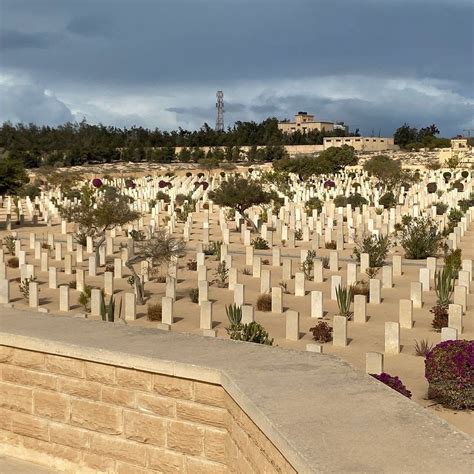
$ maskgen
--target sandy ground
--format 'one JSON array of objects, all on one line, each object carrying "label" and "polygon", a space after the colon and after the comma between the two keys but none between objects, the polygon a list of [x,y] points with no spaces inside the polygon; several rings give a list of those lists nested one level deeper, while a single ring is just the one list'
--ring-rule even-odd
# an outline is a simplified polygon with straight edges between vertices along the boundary
[{"label": "sandy ground", "polygon": [[[401,354],[384,356],[385,372],[399,376],[408,389],[412,391],[414,401],[427,408],[465,432],[474,435],[474,420],[472,413],[447,410],[426,399],[427,383],[424,377],[424,358],[415,356],[414,349],[415,340],[427,339],[434,344],[440,342],[440,334],[431,329],[432,314],[428,311],[436,302],[435,292],[432,290],[423,294],[424,302],[423,308],[414,310],[414,328],[401,330]],[[338,355],[361,371],[365,371],[365,356],[368,351],[384,352],[384,325],[386,321],[398,321],[398,305],[401,298],[410,299],[410,281],[418,281],[418,271],[426,262],[404,261],[402,277],[394,277],[394,288],[382,290],[382,305],[367,304],[367,313],[370,320],[365,324],[348,323],[349,345],[345,348],[333,347],[331,343],[324,344],[324,352]],[[324,283],[306,282],[306,297],[294,297],[294,279],[288,282],[289,294],[284,294],[284,308],[300,311],[300,341],[289,341],[285,339],[285,318],[283,314],[255,311],[255,319],[265,327],[278,346],[305,351],[306,344],[313,342],[309,330],[317,320],[310,318],[310,297],[308,292],[312,290],[322,290],[324,295],[325,318],[329,323],[337,312],[337,302],[330,300],[330,275],[339,274],[345,283],[347,263],[351,261],[352,246],[346,244],[347,248],[340,255],[340,268],[337,273],[324,269]],[[187,256],[180,259],[177,288],[177,300],[174,306],[175,321],[171,330],[201,334],[199,323],[199,306],[190,301],[189,290],[197,287],[197,272],[187,270],[186,262],[190,258],[195,258],[195,247],[201,236],[203,214],[194,214],[193,228]],[[29,232],[36,232],[37,238],[46,241],[48,232],[55,234],[58,241],[65,240],[65,236],[60,236],[60,225],[48,227],[41,224],[35,227],[25,226],[11,229],[19,234],[23,242],[23,249],[27,251],[27,263],[35,263],[37,278],[40,284],[40,306],[61,317],[77,315],[85,310],[76,302],[80,293],[72,289],[70,294],[72,307],[68,314],[59,314],[59,290],[48,289],[48,273],[39,271],[40,263],[29,248]],[[260,292],[260,279],[241,273],[246,267],[244,249],[240,241],[240,233],[233,231],[229,251],[238,270],[238,282],[246,284],[245,304],[255,304]],[[228,324],[224,305],[233,303],[233,291],[212,284],[209,289],[209,297],[214,303],[213,312],[214,324],[218,337],[228,337],[225,329]],[[474,339],[474,296],[471,292],[468,296],[468,310],[464,318],[464,339]],[[148,282],[145,286],[149,303],[160,302],[165,293],[165,283]],[[474,259],[474,225],[462,240],[463,259]],[[298,270],[300,249],[309,248],[310,244],[296,241],[296,249],[282,248],[282,257],[293,256],[293,272]],[[19,309],[27,309],[28,305],[19,292],[18,282],[11,282],[11,295],[13,306]],[[114,280],[116,296],[132,291],[127,279],[129,272],[124,267],[122,280]],[[146,319],[146,305],[137,307],[138,319],[127,324],[152,327],[157,324]],[[210,217],[210,240],[222,240],[217,220],[217,212]],[[277,286],[282,280],[281,273],[282,267],[262,266],[271,270],[271,286]],[[86,276],[86,284],[93,286],[103,286],[103,266],[96,277]],[[206,257],[209,279],[214,279],[217,262],[214,256]],[[62,273],[58,274],[58,284],[75,281],[75,276]],[[10,280],[19,278],[19,270],[7,268],[7,276]],[[49,263],[64,270],[64,261],[57,263],[51,250]],[[271,263],[271,250],[254,252]],[[107,257],[113,264],[113,257],[119,257],[118,242],[125,239],[118,234],[114,256]],[[316,252],[318,257],[329,255],[329,250],[321,249]],[[391,254],[403,254],[400,248],[393,248]],[[87,269],[87,253],[81,268]],[[182,231],[182,224],[178,224],[177,235]],[[7,235],[3,227],[0,237]]]}]

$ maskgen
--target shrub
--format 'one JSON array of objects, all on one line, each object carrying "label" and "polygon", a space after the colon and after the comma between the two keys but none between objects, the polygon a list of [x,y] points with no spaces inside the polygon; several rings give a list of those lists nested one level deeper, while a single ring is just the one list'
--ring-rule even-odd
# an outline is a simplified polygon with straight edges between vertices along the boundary
[{"label": "shrub", "polygon": [[368,203],[367,199],[360,194],[358,192],[347,197],[346,203],[350,205],[352,209],[360,208],[364,205]]},{"label": "shrub", "polygon": [[442,342],[434,347],[427,356],[425,362],[425,376],[429,384],[428,396],[448,408],[455,409],[474,409],[474,341],[460,340],[451,340]]},{"label": "shrub", "polygon": [[20,292],[27,301],[29,298],[29,284],[36,281],[36,278],[34,277],[30,277],[32,278],[25,278],[23,282],[20,283],[19,288],[19,289]]},{"label": "shrub", "polygon": [[242,314],[242,307],[237,305],[235,303],[229,306],[225,305],[226,314],[230,323],[231,327],[233,326],[237,326],[241,324]]},{"label": "shrub", "polygon": [[80,294],[78,298],[78,302],[84,309],[87,313],[89,311],[91,298],[91,292],[92,288],[89,286],[85,286],[83,291]]},{"label": "shrub", "polygon": [[[170,202],[170,198],[168,194],[166,192],[162,191],[158,191],[155,198],[157,201],[161,201],[162,199],[165,203],[169,203]],[[165,186],[161,186],[159,187],[163,187]],[[159,182],[162,183],[162,181]]]},{"label": "shrub", "polygon": [[240,324],[235,327],[226,328],[231,339],[260,344],[267,345],[273,345],[273,339],[270,339],[268,333],[263,326],[258,323],[254,321],[248,324]]},{"label": "shrub", "polygon": [[270,265],[270,260],[268,259],[264,259],[261,261],[262,265]]},{"label": "shrub", "polygon": [[17,239],[12,235],[8,235],[3,238],[3,242],[9,253],[12,255],[15,253],[15,244]]},{"label": "shrub", "polygon": [[403,226],[401,233],[401,245],[404,249],[406,258],[413,259],[424,259],[428,257],[436,256],[440,246],[442,238],[435,221],[428,217],[421,217],[417,218],[409,219],[409,222]]},{"label": "shrub", "polygon": [[161,304],[157,303],[159,304],[148,304],[147,309],[147,316],[148,320],[153,321],[161,321],[162,317],[162,308]]},{"label": "shrub", "polygon": [[382,267],[383,266],[391,244],[390,237],[381,235],[371,235],[363,238],[362,241],[356,241],[353,253],[359,263],[360,261],[362,253],[369,253],[369,267],[374,268]]},{"label": "shrub", "polygon": [[245,267],[242,271],[242,274],[245,275],[251,275],[251,273],[250,269],[246,268]]},{"label": "shrub", "polygon": [[7,266],[11,268],[18,268],[19,266],[19,259],[16,257],[10,257],[7,261]]},{"label": "shrub", "polygon": [[379,200],[379,204],[383,206],[386,210],[387,209],[397,206],[397,201],[393,193],[391,192],[387,192],[381,196]]},{"label": "shrub", "polygon": [[325,248],[328,249],[335,250],[337,248],[337,244],[336,241],[332,240],[331,242],[326,242],[325,244]]},{"label": "shrub", "polygon": [[440,202],[439,202],[435,204],[436,210],[436,215],[441,216],[439,215],[444,215],[448,209],[449,206],[447,204]]},{"label": "shrub", "polygon": [[465,170],[461,172],[461,176],[465,179],[469,177],[469,172],[466,170]]},{"label": "shrub", "polygon": [[432,322],[432,326],[436,332],[441,332],[442,327],[448,327],[448,306],[438,304],[429,310],[434,316]]},{"label": "shrub", "polygon": [[419,341],[415,340],[415,346],[414,344],[415,351],[415,355],[417,356],[421,356],[426,357],[433,347],[433,343],[431,345],[427,339],[423,339]]},{"label": "shrub", "polygon": [[271,311],[272,307],[272,302],[271,295],[269,294],[262,294],[258,297],[256,306],[257,310],[266,312]]},{"label": "shrub", "polygon": [[347,203],[347,198],[343,195],[339,195],[334,198],[334,201],[333,201],[336,208],[341,207],[346,207]]},{"label": "shrub", "polygon": [[445,269],[448,269],[451,274],[454,278],[458,278],[458,274],[462,267],[462,253],[461,249],[452,250],[444,256],[444,261]]},{"label": "shrub", "polygon": [[435,193],[437,190],[437,184],[433,182],[427,184],[427,192],[430,194]]},{"label": "shrub", "polygon": [[255,237],[257,238],[253,239],[251,243],[255,250],[256,249],[263,250],[268,249],[270,248],[267,241],[261,237]]},{"label": "shrub", "polygon": [[397,376],[392,376],[386,373],[379,374],[370,374],[376,379],[408,398],[411,398],[412,394],[405,386]]},{"label": "shrub", "polygon": [[192,259],[189,259],[187,263],[187,266],[188,270],[195,271],[197,270],[197,261]]},{"label": "shrub", "polygon": [[193,288],[189,290],[189,296],[192,302],[194,303],[198,303],[199,301],[199,289],[197,288]]},{"label": "shrub", "polygon": [[336,288],[336,297],[339,311],[339,315],[343,316],[349,319],[351,314],[350,308],[352,297],[352,287],[343,287],[339,284]]},{"label": "shrub", "polygon": [[459,201],[458,202],[459,208],[460,206],[461,211],[466,212],[470,207],[474,207],[474,193],[471,193],[469,198],[467,199],[463,199]]},{"label": "shrub", "polygon": [[227,287],[227,283],[229,271],[226,266],[226,262],[224,261],[219,263],[217,268],[216,277],[217,286],[220,288],[224,288]]},{"label": "shrub", "polygon": [[435,290],[437,297],[437,303],[440,305],[450,305],[452,296],[454,290],[455,280],[449,268],[445,267],[440,271],[436,271],[434,276]]},{"label": "shrub", "polygon": [[311,215],[313,210],[317,210],[319,214],[322,210],[323,204],[320,199],[316,197],[313,197],[306,201],[305,207],[306,213]]},{"label": "shrub", "polygon": [[320,321],[314,327],[309,330],[313,335],[313,339],[318,342],[324,343],[332,341],[332,333],[333,329],[324,321]]},{"label": "shrub", "polygon": [[368,301],[370,292],[369,283],[368,281],[363,280],[359,280],[354,284],[352,286],[352,300],[354,300],[354,296],[357,295],[364,295],[366,296],[366,300]]},{"label": "shrub", "polygon": [[325,269],[329,269],[330,265],[330,261],[329,257],[322,257],[321,259],[323,268]]},{"label": "shrub", "polygon": [[445,172],[444,171],[443,176],[446,182],[452,177],[452,174],[449,172]]},{"label": "shrub", "polygon": [[303,237],[303,231],[301,229],[297,229],[294,234],[295,238],[295,240],[301,241]]}]

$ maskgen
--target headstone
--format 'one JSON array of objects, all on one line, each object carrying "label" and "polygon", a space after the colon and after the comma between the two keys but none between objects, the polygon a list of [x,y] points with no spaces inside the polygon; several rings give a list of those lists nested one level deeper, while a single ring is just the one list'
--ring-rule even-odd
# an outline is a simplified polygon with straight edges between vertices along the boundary
[{"label": "headstone", "polygon": [[9,280],[7,279],[0,279],[0,303],[3,304],[8,304],[10,301],[10,289]]},{"label": "headstone", "polygon": [[422,286],[422,291],[425,292],[430,291],[430,270],[427,268],[421,268],[419,271],[419,280]]},{"label": "headstone", "polygon": [[397,276],[398,277],[402,275],[402,257],[399,255],[394,255],[392,258],[393,276]]},{"label": "headstone", "polygon": [[48,287],[51,289],[57,289],[57,268],[55,267],[50,267],[48,271],[49,282]]},{"label": "headstone", "polygon": [[39,304],[39,286],[37,282],[29,282],[28,288],[29,290],[29,307],[34,308],[38,308]]},{"label": "headstone", "polygon": [[410,287],[410,299],[412,300],[413,304],[413,308],[422,308],[423,303],[422,294],[422,284],[419,282],[411,282]]},{"label": "headstone", "polygon": [[299,296],[301,297],[305,296],[305,274],[302,272],[296,272],[295,275],[295,296]]},{"label": "headstone", "polygon": [[200,329],[207,330],[213,329],[212,328],[212,307],[213,303],[210,301],[202,301],[201,303],[200,316]]},{"label": "headstone", "polygon": [[457,334],[463,334],[463,310],[461,305],[457,304],[449,304],[448,309],[448,326],[457,330]]},{"label": "headstone", "polygon": [[59,287],[60,295],[59,294],[60,298],[59,310],[65,312],[70,311],[69,294],[70,289],[68,285],[62,285]]},{"label": "headstone", "polygon": [[311,291],[311,317],[314,318],[323,318],[323,292],[321,291]]},{"label": "headstone", "polygon": [[163,297],[162,298],[162,323],[165,324],[171,325],[174,321],[173,308],[173,302],[174,304],[173,298],[165,296]]},{"label": "headstone", "polygon": [[399,299],[399,323],[401,328],[405,328],[410,329],[413,327],[413,301],[406,299]]},{"label": "headstone", "polygon": [[342,277],[339,275],[333,275],[331,278],[331,300],[337,300],[336,289],[340,286],[342,285]]},{"label": "headstone", "polygon": [[133,293],[126,292],[124,296],[124,300],[125,308],[124,314],[125,320],[135,320],[136,318],[136,295]]},{"label": "headstone", "polygon": [[295,341],[299,340],[299,314],[297,311],[289,310],[286,313],[286,339],[289,340]]},{"label": "headstone", "polygon": [[242,305],[242,324],[248,324],[254,321],[254,307],[251,305]]},{"label": "headstone", "polygon": [[385,322],[385,353],[392,354],[400,354],[400,328],[399,323],[393,322]]},{"label": "headstone", "polygon": [[337,315],[333,317],[333,345],[340,347],[347,347],[347,318],[344,316]]},{"label": "headstone", "polygon": [[462,307],[463,312],[466,312],[467,304],[467,291],[465,286],[461,286],[457,285],[454,288],[454,296],[453,300],[454,304],[461,305]]},{"label": "headstone", "polygon": [[369,281],[369,303],[372,304],[380,304],[381,302],[381,284],[380,280],[371,278]]},{"label": "headstone", "polygon": [[241,306],[245,304],[245,286],[242,284],[235,284],[234,291],[234,302],[237,306]]},{"label": "headstone", "polygon": [[441,341],[456,340],[458,339],[458,333],[457,329],[449,327],[443,327],[441,330]]},{"label": "headstone", "polygon": [[354,322],[357,323],[366,323],[367,321],[366,306],[367,304],[366,295],[354,295]]},{"label": "headstone", "polygon": [[271,303],[272,309],[270,310],[274,313],[282,313],[283,311],[283,295],[282,288],[280,287],[272,287],[271,292]]},{"label": "headstone", "polygon": [[392,272],[393,270],[391,266],[382,266],[382,284],[383,288],[392,288],[393,286],[393,276]]},{"label": "headstone", "polygon": [[378,352],[366,352],[366,374],[374,374],[378,375],[384,372],[383,367],[383,354]]},{"label": "headstone", "polygon": [[206,280],[201,280],[199,281],[198,282],[198,293],[199,291],[198,301],[199,305],[201,305],[203,301],[208,301],[208,281]]}]

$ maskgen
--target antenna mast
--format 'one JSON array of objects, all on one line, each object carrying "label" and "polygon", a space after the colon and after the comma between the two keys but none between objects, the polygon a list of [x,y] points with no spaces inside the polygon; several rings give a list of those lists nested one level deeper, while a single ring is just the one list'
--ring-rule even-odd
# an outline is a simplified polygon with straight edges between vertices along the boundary
[{"label": "antenna mast", "polygon": [[215,130],[219,132],[225,131],[224,130],[224,102],[223,98],[224,96],[223,91],[217,91],[216,96],[217,100],[216,105],[216,113],[217,111],[216,120],[216,125]]}]

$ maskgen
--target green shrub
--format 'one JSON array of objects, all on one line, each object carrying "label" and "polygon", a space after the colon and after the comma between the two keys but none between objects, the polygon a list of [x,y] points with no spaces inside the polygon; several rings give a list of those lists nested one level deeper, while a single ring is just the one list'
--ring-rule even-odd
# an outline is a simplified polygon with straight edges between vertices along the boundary
[{"label": "green shrub", "polygon": [[91,290],[93,289],[89,286],[85,286],[83,291],[80,294],[78,298],[78,303],[83,307],[86,312],[88,312],[90,308],[91,294]]},{"label": "green shrub", "polygon": [[441,271],[436,271],[434,279],[435,286],[435,290],[437,297],[437,304],[442,305],[449,305],[454,291],[455,280],[449,268],[444,267]]},{"label": "green shrub", "polygon": [[319,214],[322,210],[323,204],[320,199],[316,197],[311,197],[305,204],[305,209],[307,214],[311,215],[313,210],[317,210]]},{"label": "green shrub", "polygon": [[446,269],[448,269],[451,274],[454,278],[458,278],[458,274],[462,267],[462,253],[461,249],[452,250],[445,254],[444,259],[444,264]]},{"label": "green shrub", "polygon": [[339,311],[339,315],[343,316],[349,319],[351,315],[350,307],[352,299],[352,287],[343,287],[339,284],[336,288],[336,297]]},{"label": "green shrub", "polygon": [[158,191],[156,195],[156,200],[159,201],[163,200],[165,203],[169,203],[170,201],[170,196],[166,193],[163,191]]},{"label": "green shrub", "polygon": [[198,303],[199,301],[199,289],[197,288],[193,288],[189,290],[189,294],[190,300],[194,303]]},{"label": "green shrub", "polygon": [[240,324],[237,326],[226,328],[229,335],[231,339],[236,340],[266,345],[273,345],[273,339],[270,339],[268,333],[263,326],[258,323],[254,321],[247,324]]},{"label": "green shrub", "polygon": [[368,203],[367,199],[360,194],[358,192],[347,197],[347,201],[345,202],[350,205],[352,209],[360,208],[364,205]]},{"label": "green shrub", "polygon": [[12,235],[11,234],[6,236],[3,239],[3,243],[11,255],[14,255],[15,251],[15,245],[17,238]]},{"label": "green shrub", "polygon": [[256,249],[263,250],[268,249],[270,248],[267,241],[261,237],[255,237],[257,238],[253,239],[251,243],[255,250]]},{"label": "green shrub", "polygon": [[391,245],[390,237],[381,235],[371,235],[365,237],[360,241],[356,241],[355,246],[353,250],[353,254],[360,263],[361,254],[365,253],[369,254],[369,267],[374,268],[378,268],[383,266]]},{"label": "green shrub", "polygon": [[425,361],[425,376],[429,384],[428,394],[429,398],[433,399],[440,403],[445,407],[458,410],[463,409],[474,409],[474,372],[473,368],[474,354],[474,341],[460,340],[451,340],[442,342],[436,346],[428,354]]},{"label": "green shrub", "polygon": [[438,216],[443,215],[446,213],[449,207],[447,204],[440,202],[439,202],[435,204],[436,209],[436,213]]},{"label": "green shrub", "polygon": [[319,321],[314,327],[309,330],[313,335],[313,339],[318,342],[324,343],[332,341],[332,335],[333,329],[327,323],[323,321]]},{"label": "green shrub", "polygon": [[401,233],[401,245],[405,251],[405,257],[409,259],[423,259],[436,256],[441,244],[442,236],[435,221],[428,217],[411,218],[408,223],[403,226]]}]

